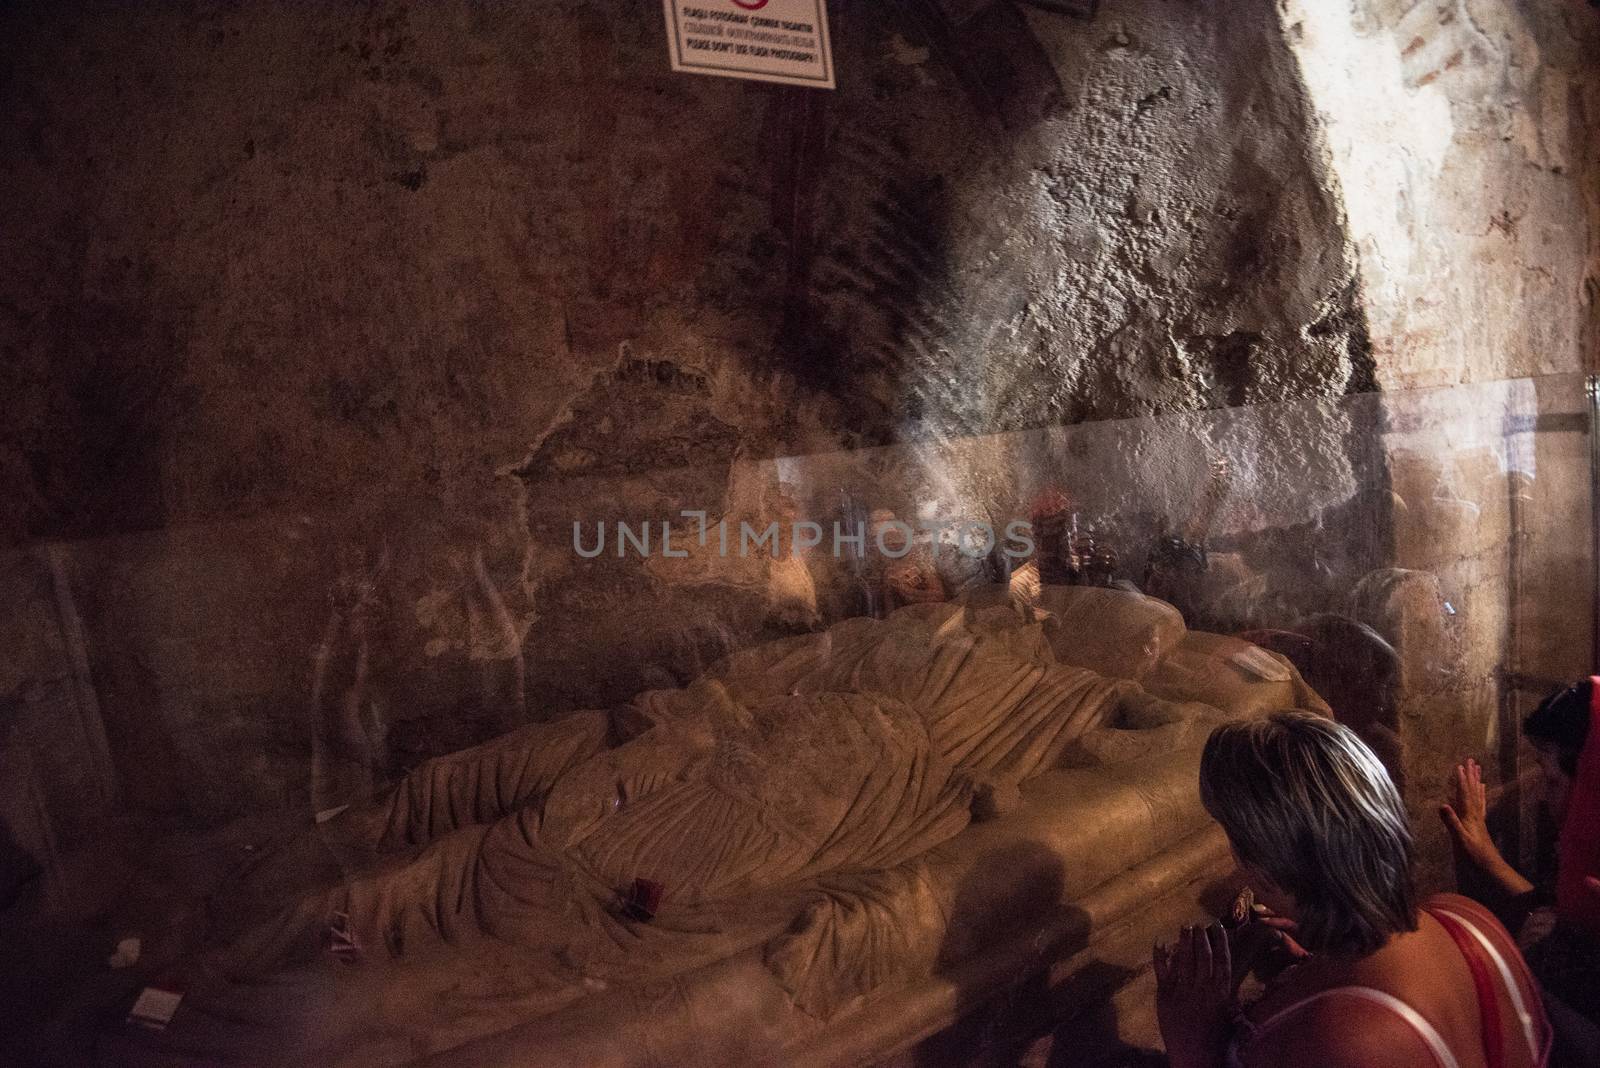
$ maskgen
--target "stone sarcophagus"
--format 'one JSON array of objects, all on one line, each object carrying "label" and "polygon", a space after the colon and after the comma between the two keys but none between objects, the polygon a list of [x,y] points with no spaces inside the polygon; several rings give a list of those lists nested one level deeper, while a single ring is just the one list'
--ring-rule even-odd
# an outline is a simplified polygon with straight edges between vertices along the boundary
[{"label": "stone sarcophagus", "polygon": [[1024,600],[1002,586],[753,646],[728,656],[687,687],[644,692],[620,708],[572,713],[423,764],[385,793],[253,855],[217,897],[198,949],[179,963],[194,1010],[161,1036],[123,1040],[128,1063],[157,1062],[179,1049],[247,1059],[264,1041],[315,1063],[379,1066],[434,1056],[446,1064],[854,1063],[886,1059],[953,1022],[973,1000],[1052,967],[1161,895],[1218,869],[1225,852],[1200,807],[1194,779],[1200,745],[1213,724],[1289,706],[1327,710],[1287,660],[1238,639],[1191,631],[1169,604],[1123,590],[1046,586]]}]

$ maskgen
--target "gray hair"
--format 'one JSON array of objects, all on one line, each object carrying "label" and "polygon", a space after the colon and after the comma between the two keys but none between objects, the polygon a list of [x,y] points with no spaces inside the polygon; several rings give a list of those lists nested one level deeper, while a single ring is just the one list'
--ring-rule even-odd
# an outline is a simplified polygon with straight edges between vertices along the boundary
[{"label": "gray hair", "polygon": [[1281,711],[1262,719],[1219,726],[1207,741],[1201,761],[1200,794],[1207,812],[1223,826],[1237,855],[1294,896],[1299,914],[1297,938],[1311,951],[1362,955],[1380,948],[1392,934],[1417,929],[1417,901],[1411,870],[1414,848],[1408,818],[1396,788],[1378,758],[1351,730],[1329,719],[1308,712]]}]

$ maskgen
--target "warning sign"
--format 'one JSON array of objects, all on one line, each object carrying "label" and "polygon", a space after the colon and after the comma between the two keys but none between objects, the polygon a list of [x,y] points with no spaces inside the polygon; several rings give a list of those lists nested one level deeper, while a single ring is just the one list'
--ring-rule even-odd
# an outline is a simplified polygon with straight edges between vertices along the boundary
[{"label": "warning sign", "polygon": [[824,88],[835,87],[824,0],[664,0],[672,70]]}]

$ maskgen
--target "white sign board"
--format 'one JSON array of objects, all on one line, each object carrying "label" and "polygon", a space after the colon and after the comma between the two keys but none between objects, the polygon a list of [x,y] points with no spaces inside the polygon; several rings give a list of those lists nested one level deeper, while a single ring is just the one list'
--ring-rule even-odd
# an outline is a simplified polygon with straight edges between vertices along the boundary
[{"label": "white sign board", "polygon": [[824,0],[664,0],[672,70],[831,89],[835,84]]}]

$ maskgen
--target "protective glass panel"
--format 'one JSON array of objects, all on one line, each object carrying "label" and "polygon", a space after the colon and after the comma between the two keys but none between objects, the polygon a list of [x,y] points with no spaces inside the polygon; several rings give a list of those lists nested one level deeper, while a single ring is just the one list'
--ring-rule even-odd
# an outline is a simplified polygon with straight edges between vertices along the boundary
[{"label": "protective glass panel", "polygon": [[[367,514],[267,514],[216,525],[24,547],[4,559],[0,692],[0,821],[8,990],[30,1039],[88,1063],[211,1063],[268,1048],[311,1064],[396,1064],[427,1056],[566,1062],[649,1053],[671,1063],[864,1061],[914,1049],[971,1004],[1044,967],[1057,999],[1136,970],[1151,938],[1140,922],[1227,865],[1227,849],[1195,791],[1199,747],[1214,724],[1293,707],[1351,723],[1388,763],[1424,828],[1457,754],[1489,754],[1512,812],[1510,849],[1535,848],[1516,725],[1535,699],[1592,664],[1594,595],[1589,406],[1580,377],[1547,377],[921,440],[828,454],[698,457],[664,438],[658,467],[615,463],[572,424],[495,482],[525,515],[527,539],[463,549],[428,501],[392,501],[381,526]],[[664,390],[692,416],[694,381],[661,382]]]}]

